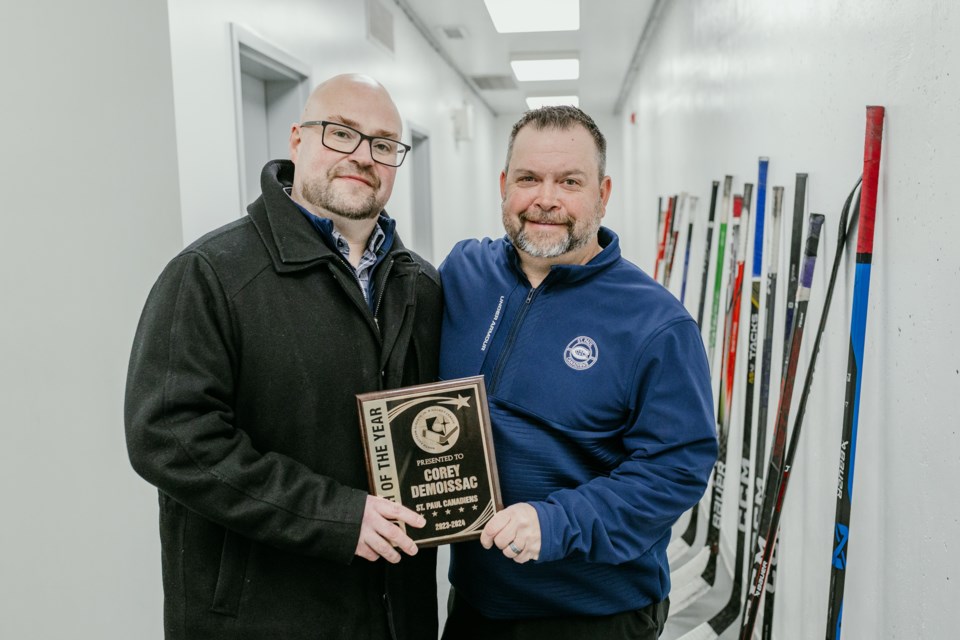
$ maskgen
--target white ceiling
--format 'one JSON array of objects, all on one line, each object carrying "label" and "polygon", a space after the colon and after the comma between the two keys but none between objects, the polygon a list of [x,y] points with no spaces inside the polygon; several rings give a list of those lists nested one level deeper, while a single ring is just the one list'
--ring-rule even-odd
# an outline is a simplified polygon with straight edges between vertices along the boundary
[{"label": "white ceiling", "polygon": [[[655,0],[581,0],[580,31],[507,34],[497,33],[482,0],[395,0],[425,34],[477,92],[496,115],[515,115],[527,110],[525,99],[527,95],[580,95],[580,105],[586,112],[597,115],[613,113]],[[547,53],[576,52],[580,59],[580,76],[579,80],[517,83],[509,64],[511,53]],[[513,89],[480,89],[481,76],[511,82]],[[452,39],[444,32],[457,26],[466,31],[464,39]]]}]

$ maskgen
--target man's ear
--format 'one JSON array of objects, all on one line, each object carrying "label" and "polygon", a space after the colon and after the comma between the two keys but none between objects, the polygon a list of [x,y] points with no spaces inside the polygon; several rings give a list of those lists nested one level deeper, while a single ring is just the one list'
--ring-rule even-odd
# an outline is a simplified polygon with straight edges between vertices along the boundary
[{"label": "man's ear", "polygon": [[290,159],[295,165],[297,161],[298,151],[301,142],[300,131],[300,127],[298,123],[292,123],[289,138],[289,149]]},{"label": "man's ear", "polygon": [[600,184],[600,199],[603,205],[604,211],[610,196],[612,187],[612,181],[609,175],[604,177]]}]

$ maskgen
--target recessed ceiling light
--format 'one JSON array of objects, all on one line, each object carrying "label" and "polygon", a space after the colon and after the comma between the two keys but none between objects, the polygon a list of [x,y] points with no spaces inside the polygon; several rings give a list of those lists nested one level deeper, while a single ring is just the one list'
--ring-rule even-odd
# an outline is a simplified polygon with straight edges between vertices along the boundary
[{"label": "recessed ceiling light", "polygon": [[579,97],[576,95],[569,95],[565,96],[533,96],[525,98],[529,109],[536,109],[545,106],[560,106],[567,105],[579,107]]},{"label": "recessed ceiling light", "polygon": [[579,60],[575,58],[564,58],[562,59],[535,59],[511,60],[510,64],[518,81],[574,80],[579,78]]},{"label": "recessed ceiling light", "polygon": [[574,31],[579,29],[580,0],[483,0],[497,32],[504,33],[557,31]]}]

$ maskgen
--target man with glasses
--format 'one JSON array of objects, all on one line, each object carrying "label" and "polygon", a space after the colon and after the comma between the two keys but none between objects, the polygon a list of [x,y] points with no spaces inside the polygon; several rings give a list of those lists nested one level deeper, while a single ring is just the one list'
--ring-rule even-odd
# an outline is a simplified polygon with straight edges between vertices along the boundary
[{"label": "man with glasses", "polygon": [[503,502],[508,506],[487,522],[479,541],[453,544],[450,576],[454,591],[443,640],[506,640],[655,639],[663,629],[668,610],[669,574],[665,552],[675,520],[701,498],[717,455],[708,364],[698,328],[680,303],[650,277],[621,257],[617,234],[600,225],[613,186],[605,171],[606,140],[592,119],[575,107],[547,107],[526,113],[513,127],[500,182],[504,239],[459,242],[441,266],[445,301],[440,370],[442,379],[482,374],[486,382]]},{"label": "man with glasses", "polygon": [[421,528],[424,518],[396,503],[369,495],[355,397],[358,393],[436,380],[441,301],[438,273],[404,246],[384,209],[409,146],[401,142],[401,117],[386,90],[370,77],[344,74],[322,84],[311,94],[300,122],[290,128],[290,160],[270,161],[261,172],[262,196],[248,207],[248,215],[201,238],[169,262],[148,297],[134,341],[128,376],[125,415],[128,451],[135,470],[159,489],[166,639],[263,639],[436,640],[437,631],[435,549],[420,549],[393,521]]}]

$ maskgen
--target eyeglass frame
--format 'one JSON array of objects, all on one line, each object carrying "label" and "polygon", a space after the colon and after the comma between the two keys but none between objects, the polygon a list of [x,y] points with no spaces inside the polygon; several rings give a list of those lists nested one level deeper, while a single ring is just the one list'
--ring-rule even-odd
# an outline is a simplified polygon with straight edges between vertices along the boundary
[{"label": "eyeglass frame", "polygon": [[[323,120],[312,120],[299,123],[300,127],[321,126],[321,142],[323,146],[331,150],[348,155],[355,152],[364,141],[369,141],[369,146],[371,158],[374,162],[390,167],[397,168],[402,165],[412,146],[397,140],[381,136],[372,136],[365,134],[354,128],[339,122]],[[350,151],[343,151],[330,146],[325,141],[325,134],[327,125],[333,125],[347,129],[354,132],[360,137],[356,147]],[[378,160],[374,155],[372,146],[374,140],[384,140],[398,145],[404,149],[403,154],[398,164],[394,165]]]}]

